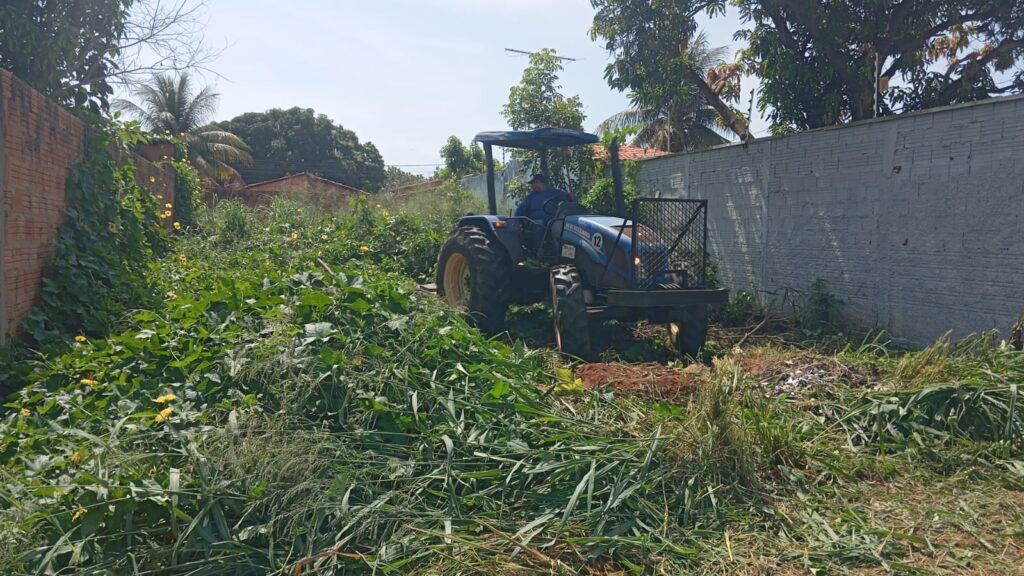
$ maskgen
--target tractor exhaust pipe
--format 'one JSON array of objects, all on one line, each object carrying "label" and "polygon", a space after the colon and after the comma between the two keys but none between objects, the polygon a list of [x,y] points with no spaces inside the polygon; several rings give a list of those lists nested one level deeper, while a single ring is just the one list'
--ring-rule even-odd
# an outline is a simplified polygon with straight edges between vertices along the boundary
[{"label": "tractor exhaust pipe", "polygon": [[618,138],[617,136],[612,139],[609,148],[609,153],[611,161],[611,168],[614,190],[617,216],[624,219],[626,218],[626,210],[624,194],[624,189],[622,172],[619,157],[619,149]]}]

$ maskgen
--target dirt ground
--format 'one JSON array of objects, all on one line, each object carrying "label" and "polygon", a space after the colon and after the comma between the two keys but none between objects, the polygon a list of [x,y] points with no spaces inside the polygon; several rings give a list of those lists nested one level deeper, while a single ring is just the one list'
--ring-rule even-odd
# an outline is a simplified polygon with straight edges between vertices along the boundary
[{"label": "dirt ground", "polygon": [[692,365],[683,370],[653,362],[635,364],[605,363],[583,364],[576,369],[576,377],[582,380],[584,387],[589,390],[612,391],[661,400],[677,400],[692,395],[709,371],[704,365]]}]

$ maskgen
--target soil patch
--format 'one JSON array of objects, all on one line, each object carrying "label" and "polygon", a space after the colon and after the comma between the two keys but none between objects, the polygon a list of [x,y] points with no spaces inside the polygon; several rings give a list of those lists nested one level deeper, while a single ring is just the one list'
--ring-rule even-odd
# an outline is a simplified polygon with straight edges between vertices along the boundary
[{"label": "soil patch", "polygon": [[652,362],[636,364],[600,363],[582,365],[576,369],[576,377],[582,380],[584,387],[590,390],[611,391],[649,398],[665,400],[677,400],[692,395],[707,374],[707,368],[701,365],[694,365],[683,370]]}]

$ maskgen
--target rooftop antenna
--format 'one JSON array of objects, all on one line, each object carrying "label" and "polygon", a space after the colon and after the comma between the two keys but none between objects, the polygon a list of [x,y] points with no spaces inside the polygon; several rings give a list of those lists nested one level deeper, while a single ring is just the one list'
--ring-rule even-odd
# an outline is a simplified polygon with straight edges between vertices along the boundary
[{"label": "rooftop antenna", "polygon": [[[521,50],[510,48],[505,48],[505,52],[526,55],[531,55],[538,54],[538,52],[534,52]],[[559,56],[555,55],[555,58],[566,61],[570,61],[574,62],[579,59],[569,57]]]}]

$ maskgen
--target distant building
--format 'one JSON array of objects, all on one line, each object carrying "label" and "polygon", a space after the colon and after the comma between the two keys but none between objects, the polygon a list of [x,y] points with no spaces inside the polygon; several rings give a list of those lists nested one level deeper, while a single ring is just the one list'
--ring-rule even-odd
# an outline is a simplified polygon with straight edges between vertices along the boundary
[{"label": "distant building", "polygon": [[[619,145],[619,155],[620,161],[625,161],[644,160],[664,156],[671,155],[672,153],[652,148],[644,148],[635,146],[623,145]],[[607,155],[607,151],[602,144],[595,144],[593,158],[596,160],[603,160]]]},{"label": "distant building", "polygon": [[306,204],[314,205],[326,209],[333,209],[345,207],[353,197],[369,194],[355,187],[323,178],[308,172],[304,172],[266,181],[250,184],[238,189],[222,189],[216,195],[221,199],[237,199],[250,206],[268,206],[276,196],[284,196]]}]

